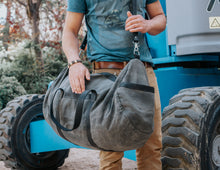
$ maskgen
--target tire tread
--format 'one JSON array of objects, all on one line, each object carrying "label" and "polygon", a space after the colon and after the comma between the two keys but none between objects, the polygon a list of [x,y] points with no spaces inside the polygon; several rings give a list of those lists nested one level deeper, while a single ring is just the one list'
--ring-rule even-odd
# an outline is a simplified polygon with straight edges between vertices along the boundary
[{"label": "tire tread", "polygon": [[[164,108],[163,115],[162,127],[163,137],[163,142],[162,161],[164,170],[173,169],[177,169],[194,170],[199,169],[199,149],[200,147],[199,142],[201,134],[202,129],[201,128],[204,123],[207,111],[214,102],[220,98],[220,87],[200,87],[198,88],[192,88],[181,90],[177,95],[173,96],[170,100],[170,105]],[[177,162],[180,162],[177,167]]]}]

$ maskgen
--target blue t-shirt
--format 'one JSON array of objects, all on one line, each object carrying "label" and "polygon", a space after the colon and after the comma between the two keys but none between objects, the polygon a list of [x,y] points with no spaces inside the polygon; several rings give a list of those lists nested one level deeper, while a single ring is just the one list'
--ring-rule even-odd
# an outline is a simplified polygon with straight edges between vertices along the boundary
[{"label": "blue t-shirt", "polygon": [[[68,0],[68,7],[67,11],[80,13],[84,13],[87,27],[87,56],[90,61],[116,61],[120,62],[124,61],[128,61],[134,57],[133,52],[133,34],[128,31],[125,31],[125,24],[127,17],[127,11],[130,11],[131,0]],[[152,58],[146,43],[145,40],[145,34],[139,33],[140,52],[142,61],[152,62]],[[137,14],[144,16],[146,12],[145,8],[147,4],[157,1],[158,0],[139,0]]]}]

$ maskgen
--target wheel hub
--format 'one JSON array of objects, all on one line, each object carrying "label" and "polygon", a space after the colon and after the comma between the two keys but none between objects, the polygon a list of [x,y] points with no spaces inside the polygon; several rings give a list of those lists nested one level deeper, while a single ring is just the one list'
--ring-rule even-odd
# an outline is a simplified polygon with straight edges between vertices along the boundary
[{"label": "wheel hub", "polygon": [[217,135],[213,141],[212,154],[212,159],[214,163],[217,167],[220,167],[220,135]]}]

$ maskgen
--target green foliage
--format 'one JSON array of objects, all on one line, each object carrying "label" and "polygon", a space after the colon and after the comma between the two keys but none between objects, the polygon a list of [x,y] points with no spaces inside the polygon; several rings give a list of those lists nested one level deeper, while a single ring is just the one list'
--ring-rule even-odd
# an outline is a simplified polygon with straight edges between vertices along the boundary
[{"label": "green foliage", "polygon": [[43,58],[45,66],[45,71],[46,75],[48,75],[55,78],[58,74],[67,64],[66,58],[63,52],[60,50],[50,47],[44,47],[42,50]]},{"label": "green foliage", "polygon": [[[54,79],[62,69],[64,67],[64,63],[66,63],[64,60],[64,56],[56,51],[56,50],[51,49],[47,49],[42,52],[44,56],[44,68],[45,69],[40,72],[39,72],[35,57],[30,50],[29,53],[21,51],[19,55],[17,56],[13,62],[13,66],[8,71],[9,76],[14,75],[23,86],[29,94],[30,93],[41,93],[41,94],[46,92],[48,83]],[[27,48],[31,49],[31,46]]]},{"label": "green foliage", "polygon": [[45,77],[43,73],[39,72],[38,71],[36,63],[33,57],[30,55],[23,53],[22,53],[14,60],[13,65],[10,70],[8,70],[9,75],[14,75],[23,86],[29,94],[30,93],[44,93],[46,89],[47,83],[51,80],[47,77]]},{"label": "green foliage", "polygon": [[18,96],[26,94],[26,92],[22,85],[21,85],[15,77],[11,77],[1,76],[0,81],[0,109],[2,109],[7,103],[9,101],[13,99]]},{"label": "green foliage", "polygon": [[32,42],[28,41],[27,42],[19,44],[19,47],[16,47],[15,50],[12,50],[5,55],[3,56],[7,56],[11,58],[15,58],[12,61],[6,60],[2,57],[4,60],[0,61],[0,76],[3,75],[10,77],[14,76],[21,84],[27,92],[28,94],[39,93],[37,94],[42,94],[46,92],[48,83],[53,80],[64,67],[66,64],[66,58],[63,53],[60,52],[60,50],[55,49],[51,47],[45,47],[42,49],[42,53],[44,61],[44,69],[43,71],[39,71],[36,61],[36,58],[33,49]]},{"label": "green foliage", "polygon": [[[33,45],[31,41],[23,41],[16,46],[11,45],[9,51],[0,52],[0,109],[5,106],[5,104],[15,97],[24,94],[45,94],[47,89],[48,84],[55,79],[62,69],[67,66],[67,62],[66,57],[60,48],[57,48],[45,46],[41,50],[42,55],[44,63],[44,69],[41,71],[39,71],[39,68],[36,62],[36,57],[33,49]],[[85,54],[83,54],[82,58],[85,65],[91,70],[91,64],[87,60]]]}]

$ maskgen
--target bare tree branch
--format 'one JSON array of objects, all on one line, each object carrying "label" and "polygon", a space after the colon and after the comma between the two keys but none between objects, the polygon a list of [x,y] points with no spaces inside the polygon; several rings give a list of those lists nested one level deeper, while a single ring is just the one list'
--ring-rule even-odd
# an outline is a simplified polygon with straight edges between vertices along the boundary
[{"label": "bare tree branch", "polygon": [[23,2],[19,0],[14,0],[17,2],[21,5],[25,7],[27,7],[27,5]]},{"label": "bare tree branch", "polygon": [[53,14],[54,15],[56,15],[54,11],[47,7],[41,7],[47,12],[49,12]]}]

